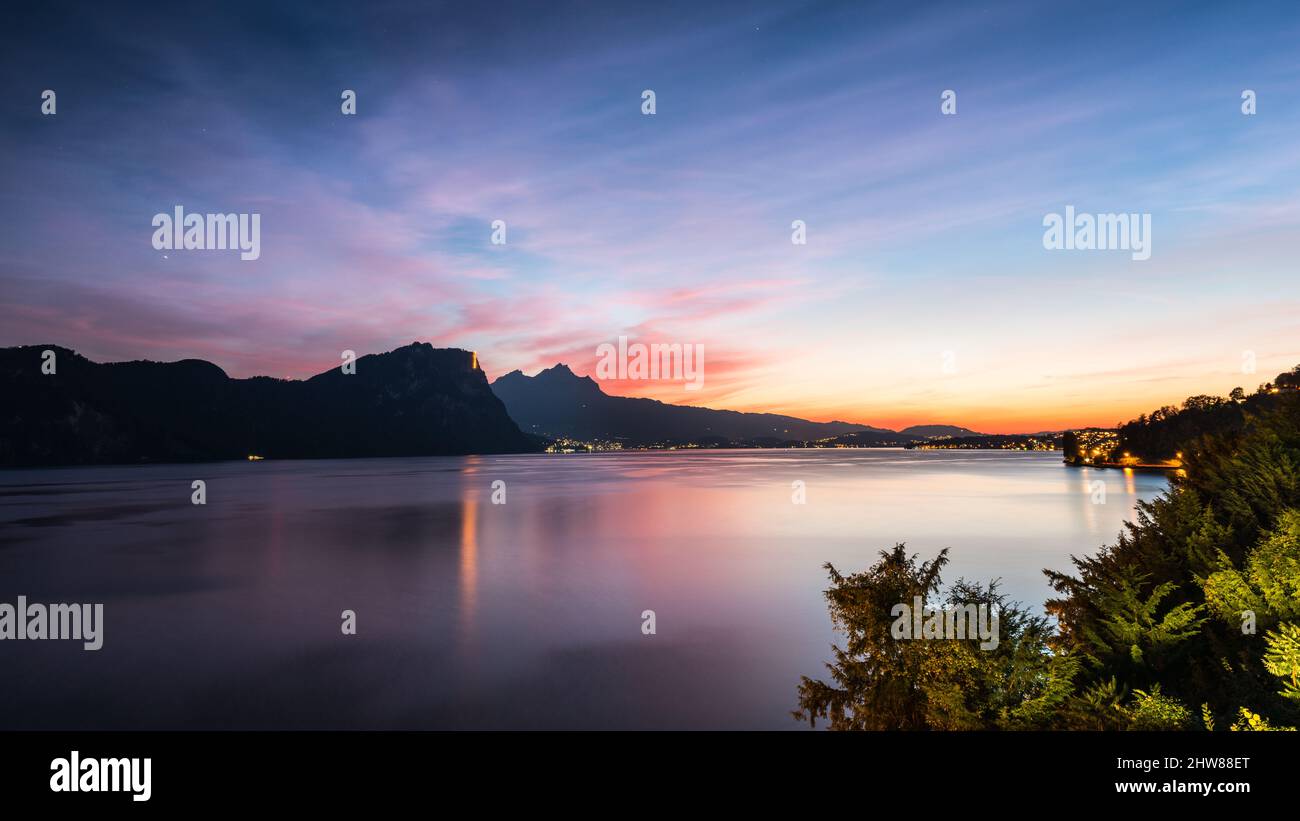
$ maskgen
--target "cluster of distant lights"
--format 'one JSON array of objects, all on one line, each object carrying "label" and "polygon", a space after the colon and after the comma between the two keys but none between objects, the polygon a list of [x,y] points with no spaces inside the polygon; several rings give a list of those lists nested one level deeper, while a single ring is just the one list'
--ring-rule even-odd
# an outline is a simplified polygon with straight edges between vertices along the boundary
[{"label": "cluster of distant lights", "polygon": [[952,443],[946,439],[918,444],[916,449],[929,450],[958,449],[985,450],[1046,451],[1060,450],[1061,446],[1053,440],[1043,440],[1035,438],[1027,438],[1021,441],[1004,443],[983,442],[965,443]]},{"label": "cluster of distant lights", "polygon": [[591,442],[565,438],[561,438],[556,440],[546,448],[546,453],[558,453],[599,452],[620,451],[624,449],[621,442],[599,440]]}]

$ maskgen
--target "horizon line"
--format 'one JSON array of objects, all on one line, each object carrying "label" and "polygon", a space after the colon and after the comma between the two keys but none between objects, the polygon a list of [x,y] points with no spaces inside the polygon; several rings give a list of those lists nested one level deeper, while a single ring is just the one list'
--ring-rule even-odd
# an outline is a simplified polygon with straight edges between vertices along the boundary
[{"label": "horizon line", "polygon": [[[357,361],[369,356],[389,355],[405,348],[426,346],[434,350],[458,351],[474,356],[473,367],[481,371],[490,386],[505,376],[515,373],[529,379],[557,368],[563,368],[578,378],[590,380],[606,397],[629,399],[648,399],[665,405],[741,413],[775,415],[824,424],[836,423],[898,433],[917,427],[957,427],[971,431],[971,435],[1031,435],[1053,433],[1090,428],[1115,429],[1126,422],[1059,425],[1044,424],[1010,427],[1003,424],[973,426],[950,421],[933,421],[934,416],[925,421],[906,420],[906,425],[892,419],[890,423],[871,423],[834,416],[793,412],[771,408],[731,407],[670,400],[651,395],[630,395],[606,390],[607,384],[620,380],[603,380],[579,371],[564,361],[557,361],[552,365],[538,368],[531,375],[522,368],[505,369],[493,379],[482,366],[478,351],[472,348],[455,346],[440,347],[429,341],[419,339],[387,350],[356,354]],[[271,378],[286,381],[306,381],[335,369],[337,365],[316,371],[307,376],[275,376],[267,372],[235,377],[219,363],[201,356],[183,356],[171,359],[136,358],[132,359],[94,359],[73,347],[57,343],[33,343],[6,346],[17,349],[55,348],[65,350],[96,364],[122,364],[136,362],[171,364],[186,361],[201,361],[218,368],[229,379]],[[1157,409],[1153,407],[1130,417],[1127,421],[1132,421],[1140,415]]]}]

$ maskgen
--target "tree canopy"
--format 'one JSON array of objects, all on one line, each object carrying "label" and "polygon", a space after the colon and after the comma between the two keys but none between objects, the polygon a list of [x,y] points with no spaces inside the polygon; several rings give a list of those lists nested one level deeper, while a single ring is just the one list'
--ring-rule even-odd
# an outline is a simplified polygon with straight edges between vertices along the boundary
[{"label": "tree canopy", "polygon": [[[1047,601],[1043,618],[1004,598],[995,585],[958,582],[945,590],[941,577],[948,551],[924,562],[897,544],[866,571],[846,575],[827,564],[831,585],[826,594],[833,623],[848,637],[844,647],[834,646],[829,682],[805,677],[799,685],[796,718],[838,729],[1291,729],[1300,724],[1300,393],[1290,392],[1241,411],[1240,421],[1181,442],[1185,471],[1162,496],[1141,506],[1117,542],[1088,557],[1073,557],[1073,572],[1044,571],[1059,596]],[[981,649],[978,640],[901,641],[891,636],[891,607],[918,597],[939,607],[981,603],[1001,608],[1001,640],[994,649]],[[1227,405],[1195,396],[1184,407],[1210,413]]]}]

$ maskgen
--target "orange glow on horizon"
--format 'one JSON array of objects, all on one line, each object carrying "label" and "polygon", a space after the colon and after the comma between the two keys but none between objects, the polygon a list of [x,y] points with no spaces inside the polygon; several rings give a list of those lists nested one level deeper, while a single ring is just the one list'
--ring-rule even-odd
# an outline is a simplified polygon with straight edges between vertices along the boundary
[{"label": "orange glow on horizon", "polygon": [[[738,402],[724,397],[710,398],[706,390],[695,396],[685,396],[679,385],[664,386],[647,383],[621,383],[616,386],[602,383],[601,387],[608,395],[656,399],[665,403],[751,413],[773,413],[819,422],[843,422],[896,430],[919,425],[953,425],[988,434],[1022,434],[1093,427],[1112,428],[1166,405],[1178,405],[1189,395],[1214,392],[1192,388],[1182,394],[1153,393],[1147,398],[1099,396],[1085,403],[1054,401],[1040,398],[1037,404],[1021,403],[1010,396],[993,405],[980,401],[936,403],[933,407],[908,411],[878,403],[860,405]],[[631,384],[635,384],[636,390],[622,390]],[[915,400],[900,405],[916,406]]]}]

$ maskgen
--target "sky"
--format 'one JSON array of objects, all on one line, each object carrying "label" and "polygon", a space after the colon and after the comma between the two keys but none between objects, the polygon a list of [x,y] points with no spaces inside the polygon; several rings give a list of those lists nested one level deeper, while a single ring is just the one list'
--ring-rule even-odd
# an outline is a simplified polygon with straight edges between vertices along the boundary
[{"label": "sky", "polygon": [[[606,393],[890,427],[944,422],[997,433],[1115,424],[1190,395],[1252,388],[1300,362],[1300,13],[1297,3],[716,3],[256,3],[24,7],[9,14],[0,83],[0,345],[62,344],[96,360],[207,358],[234,376],[306,377],[338,365],[342,351],[381,352],[416,341],[474,350],[489,377],[563,364],[594,377],[601,343],[634,342],[703,346],[705,375],[698,391],[677,380],[605,380]],[[180,205],[188,212],[259,213],[261,257],[242,261],[237,252],[154,249],[152,219]],[[1125,250],[1047,250],[1043,217],[1065,210],[1151,215],[1151,258],[1137,261]],[[356,115],[341,113],[342,90],[356,91]],[[41,114],[43,90],[57,92],[55,114]],[[956,114],[941,112],[943,91],[956,92]],[[1255,91],[1256,114],[1242,114],[1244,89]],[[806,245],[791,242],[795,219],[806,225]],[[505,221],[505,244],[492,243],[493,221]],[[655,113],[642,113],[644,90],[655,92]]]}]

